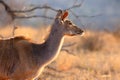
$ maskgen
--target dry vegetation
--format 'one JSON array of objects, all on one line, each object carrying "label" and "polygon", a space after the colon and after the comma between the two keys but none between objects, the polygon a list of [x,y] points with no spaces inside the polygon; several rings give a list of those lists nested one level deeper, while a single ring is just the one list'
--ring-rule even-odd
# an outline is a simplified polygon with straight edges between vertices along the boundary
[{"label": "dry vegetation", "polygon": [[115,36],[115,39],[116,37],[119,41],[120,39],[120,26],[117,28],[112,32],[113,36]]},{"label": "dry vegetation", "polygon": [[[119,52],[120,46],[120,40],[117,40],[119,39],[114,36],[117,34],[119,34],[119,31],[113,35],[114,33],[103,32],[99,32],[87,31],[84,36],[78,36],[70,38],[71,37],[66,37],[65,42],[64,44],[75,43],[76,43],[75,45],[68,47],[66,47],[69,52],[68,54],[66,51],[62,51],[56,60],[48,66],[46,67],[44,71],[40,77],[40,80],[120,80],[120,50]],[[25,37],[33,39],[31,41],[39,43],[43,42],[45,37],[48,35],[49,29],[50,28],[43,29],[45,28],[36,29],[28,27],[19,27],[15,32],[15,36],[22,35],[27,36]],[[0,35],[5,36],[3,37],[7,38],[12,36],[12,28],[9,28],[7,27],[3,29],[0,29]],[[48,33],[46,34],[43,33]]]}]

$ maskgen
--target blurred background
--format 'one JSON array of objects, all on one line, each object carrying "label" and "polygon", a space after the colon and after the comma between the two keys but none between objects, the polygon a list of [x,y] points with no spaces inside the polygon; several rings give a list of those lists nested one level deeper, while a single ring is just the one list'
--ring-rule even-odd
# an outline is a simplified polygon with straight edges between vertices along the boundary
[{"label": "blurred background", "polygon": [[[35,6],[40,6],[47,5],[52,7],[56,9],[65,9],[70,7],[75,4],[79,4],[79,3],[83,2],[81,7],[75,8],[71,10],[78,15],[80,19],[81,20],[76,19],[76,17],[71,14],[70,15],[71,19],[77,24],[81,26],[82,26],[82,24],[86,25],[88,24],[90,25],[85,27],[91,29],[113,29],[120,24],[120,11],[119,9],[120,5],[120,1],[118,0],[70,0],[69,2],[66,0],[59,0],[61,1],[54,0],[50,1],[50,0],[20,0],[22,1],[16,0],[4,0],[10,7],[13,10],[24,10],[29,9]],[[52,23],[51,22],[51,20],[47,19],[44,20],[43,18],[29,18],[31,19],[26,19],[18,20],[17,18],[17,24],[38,27],[41,25],[48,24]],[[45,14],[49,16],[54,17],[56,13],[55,12],[48,9],[49,10],[43,9],[37,9],[25,15],[43,15]],[[0,25],[5,25],[10,22],[9,15],[5,12],[4,8],[0,3]],[[9,19],[6,19],[7,18]]]},{"label": "blurred background", "polygon": [[[54,21],[53,17],[54,18],[56,14],[56,10],[61,9],[66,9],[70,8],[69,12],[69,19],[70,19],[77,25],[82,29],[84,30],[85,34],[86,35],[80,36],[70,37],[66,37],[65,40],[64,44],[59,56],[58,57],[55,61],[45,68],[44,73],[40,76],[39,80],[43,79],[44,80],[120,80],[120,50],[119,52],[120,46],[120,9],[119,11],[120,5],[120,0],[68,0],[16,0],[0,0],[0,38],[7,38],[21,35],[31,39],[33,42],[37,43],[41,43],[43,42],[50,31],[50,27]],[[48,6],[55,10],[52,10],[48,8],[36,9],[26,12],[24,12],[24,11],[32,9],[32,8],[37,7],[41,7],[44,6]],[[1,1],[3,1],[10,8],[6,8]],[[80,6],[73,8],[72,9],[71,7],[75,5],[79,5],[80,3]],[[13,34],[14,27],[18,27],[16,28],[14,36]],[[14,14],[13,16],[11,13],[12,11]],[[22,13],[19,11],[23,11],[23,12]]]}]

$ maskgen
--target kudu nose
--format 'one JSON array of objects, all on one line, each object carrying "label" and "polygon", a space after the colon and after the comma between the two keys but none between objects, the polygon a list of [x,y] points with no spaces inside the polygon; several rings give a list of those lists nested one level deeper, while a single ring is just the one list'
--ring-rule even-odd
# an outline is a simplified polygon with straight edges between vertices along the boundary
[{"label": "kudu nose", "polygon": [[80,34],[80,35],[84,33],[84,31],[76,26],[75,25],[76,29],[76,34]]},{"label": "kudu nose", "polygon": [[79,29],[77,32],[77,34],[83,34],[85,32],[83,30]]}]

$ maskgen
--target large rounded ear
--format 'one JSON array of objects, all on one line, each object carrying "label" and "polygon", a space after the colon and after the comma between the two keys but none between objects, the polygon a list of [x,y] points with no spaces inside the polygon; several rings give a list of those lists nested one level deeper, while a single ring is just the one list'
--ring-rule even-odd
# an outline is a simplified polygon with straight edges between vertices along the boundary
[{"label": "large rounded ear", "polygon": [[68,11],[65,11],[61,17],[62,20],[64,20],[68,15],[69,14]]}]

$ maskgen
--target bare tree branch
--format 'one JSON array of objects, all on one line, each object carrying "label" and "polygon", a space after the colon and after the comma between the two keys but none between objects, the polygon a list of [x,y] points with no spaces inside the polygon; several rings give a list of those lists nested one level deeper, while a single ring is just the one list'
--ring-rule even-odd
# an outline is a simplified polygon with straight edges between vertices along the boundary
[{"label": "bare tree branch", "polygon": [[70,11],[74,17],[78,19],[80,17],[78,15],[71,10]]},{"label": "bare tree branch", "polygon": [[64,10],[72,10],[70,9],[81,7],[84,1],[85,0],[82,0],[81,3],[77,4],[75,4],[72,6]]},{"label": "bare tree branch", "polygon": [[82,26],[85,27],[85,26],[82,22],[79,15],[78,15],[71,10],[70,11],[74,17],[80,21]]},{"label": "bare tree branch", "polygon": [[[43,16],[47,16],[48,9],[45,9],[43,14],[45,15]],[[43,24],[46,25],[46,18],[43,19]],[[49,4],[44,4],[47,5]]]},{"label": "bare tree branch", "polygon": [[81,25],[84,29],[84,32],[86,32],[86,25],[82,23],[82,19],[81,21],[80,16],[75,13],[71,10],[70,11],[75,18],[78,19],[81,24]]},{"label": "bare tree branch", "polygon": [[85,33],[86,31],[86,25],[88,24],[83,24],[80,18],[82,17],[87,18],[91,18],[95,17],[102,16],[102,14],[92,15],[93,16],[83,15],[78,15],[74,12],[71,10],[70,11],[75,18],[79,20],[81,24],[84,29]]},{"label": "bare tree branch", "polygon": [[73,5],[74,5],[79,1],[77,0],[72,0],[74,1]]},{"label": "bare tree branch", "polygon": [[[48,9],[53,11],[58,12],[58,10],[50,6],[46,5],[42,6],[37,6],[27,10],[11,10],[11,12],[18,13],[24,13],[33,11],[37,9]],[[69,10],[75,8],[81,7],[84,1],[85,0],[81,0],[83,1],[79,4],[74,5],[64,10]]]},{"label": "bare tree branch", "polygon": [[57,10],[51,7],[46,5],[41,7],[37,7],[27,10],[22,11],[20,10],[14,10],[16,11],[12,10],[11,9],[5,2],[1,0],[0,2],[5,8],[5,9],[10,16],[11,16],[13,20],[16,19],[24,19],[35,18],[39,18],[40,17],[50,19],[55,19],[53,17],[49,17],[42,15],[44,16],[39,15],[27,16],[19,16],[14,13],[21,13],[30,12],[37,9],[50,9],[54,11],[58,11]]},{"label": "bare tree branch", "polygon": [[49,9],[54,11],[57,12],[58,10],[51,7],[47,5],[43,5],[45,6],[36,7],[30,8],[32,9],[24,10],[12,10],[12,12],[17,13],[24,13],[33,11],[37,9]]},{"label": "bare tree branch", "polygon": [[102,14],[99,14],[95,15],[89,15],[91,16],[85,15],[80,15],[78,16],[77,14],[78,19],[80,17],[88,18],[92,18],[95,17],[102,16]]},{"label": "bare tree branch", "polygon": [[13,27],[12,35],[14,38],[15,34],[15,30],[19,28],[14,24]]},{"label": "bare tree branch", "polygon": [[[46,5],[34,7],[30,9],[26,10],[13,10],[9,7],[11,6],[9,6],[2,0],[0,2],[0,3],[3,4],[4,8],[5,6],[5,9],[10,16],[11,16],[13,20],[16,19],[24,19],[35,18],[39,18],[40,17],[50,19],[55,19],[53,17],[49,17],[45,15],[39,15],[25,16],[20,16],[16,15],[22,13],[31,12],[37,9],[48,9],[53,11],[58,12],[58,10],[50,6]],[[70,9],[81,7],[82,3],[83,5],[84,0],[81,0],[83,1],[79,4],[75,4],[72,6],[64,10],[72,10]],[[16,13],[17,13],[18,14],[16,14]]]},{"label": "bare tree branch", "polygon": [[11,9],[4,1],[0,0],[0,3],[4,6],[6,11],[12,18],[14,20],[15,15],[16,16],[12,11],[11,13],[12,10]]},{"label": "bare tree branch", "polygon": [[16,19],[23,19],[36,18],[40,18],[38,17],[50,19],[54,19],[55,18],[46,16],[42,15],[33,15],[31,16],[15,16]]}]

